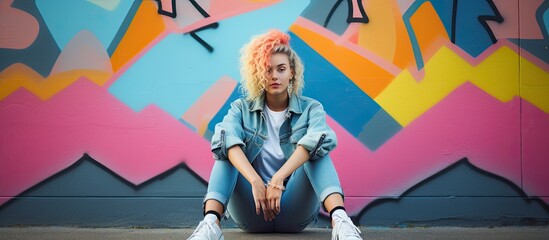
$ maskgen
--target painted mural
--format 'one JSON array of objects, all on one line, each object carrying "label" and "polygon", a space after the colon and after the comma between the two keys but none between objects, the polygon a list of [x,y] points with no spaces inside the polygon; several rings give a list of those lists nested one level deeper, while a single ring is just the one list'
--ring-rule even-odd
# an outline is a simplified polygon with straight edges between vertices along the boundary
[{"label": "painted mural", "polygon": [[238,97],[239,72],[238,57],[240,47],[253,36],[272,28],[281,29],[291,34],[291,43],[305,63],[305,95],[315,98],[324,104],[330,124],[337,133],[339,145],[331,154],[342,181],[349,212],[357,215],[376,200],[398,197],[419,183],[464,159],[473,166],[512,183],[528,197],[540,199],[546,206],[549,202],[549,0],[337,0],[329,1],[286,0],[0,0],[0,154],[0,208],[27,190],[73,165],[84,155],[88,155],[105,168],[131,184],[138,186],[182,164],[204,181],[208,180],[213,161],[208,145],[213,127],[227,111],[229,104]]}]

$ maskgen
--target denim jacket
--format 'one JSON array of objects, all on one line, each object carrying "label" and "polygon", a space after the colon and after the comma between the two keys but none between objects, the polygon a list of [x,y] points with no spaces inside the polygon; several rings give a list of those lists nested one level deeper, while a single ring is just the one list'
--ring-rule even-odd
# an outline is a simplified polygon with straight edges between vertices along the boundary
[{"label": "denim jacket", "polygon": [[[337,146],[337,139],[335,133],[326,123],[326,114],[321,104],[317,101],[309,97],[291,95],[285,121],[281,125],[279,134],[281,148],[287,160],[292,155],[298,145],[302,146],[309,151],[310,160],[315,160],[324,156]],[[211,149],[215,160],[228,160],[228,155],[227,150],[236,144],[240,146],[250,162],[254,160],[260,152],[264,143],[268,137],[266,120],[263,112],[264,102],[264,97],[261,97],[254,101],[249,101],[241,98],[231,103],[231,107],[227,114],[220,123],[216,124],[214,134],[211,141]]]}]

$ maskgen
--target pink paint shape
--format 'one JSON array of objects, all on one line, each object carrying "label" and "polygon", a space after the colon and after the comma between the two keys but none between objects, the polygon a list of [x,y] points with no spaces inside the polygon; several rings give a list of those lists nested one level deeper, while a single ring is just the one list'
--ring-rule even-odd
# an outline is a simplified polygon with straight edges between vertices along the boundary
[{"label": "pink paint shape", "polygon": [[[521,187],[520,122],[520,101],[517,97],[509,103],[502,103],[470,83],[465,83],[451,94],[394,136],[375,152],[369,150],[330,117],[327,121],[337,133],[339,146],[330,154],[340,175],[342,185],[346,195],[357,199],[345,206],[351,214],[357,214],[372,201],[378,198],[397,198],[410,188],[465,157],[476,167],[505,178]],[[549,158],[548,153],[540,153],[545,160]],[[535,185],[545,184],[545,182],[531,182]]]},{"label": "pink paint shape", "polygon": [[76,35],[65,47],[62,51],[52,69],[51,74],[52,75],[63,72],[73,70],[79,70],[83,69],[88,70],[97,70],[110,73],[113,72],[109,56],[106,50],[100,41],[88,30],[83,30]]},{"label": "pink paint shape", "polygon": [[353,0],[351,4],[352,4],[352,8],[353,12],[352,13],[352,17],[355,18],[361,19],[365,17],[364,15],[363,17],[361,10],[360,12],[360,8],[358,4],[358,1],[363,1],[361,0]]},{"label": "pink paint shape", "polygon": [[[201,6],[210,16],[206,18],[196,15],[194,11],[198,11],[194,7],[190,8],[186,5],[181,11],[193,11],[186,21],[179,19],[180,12],[179,13],[181,7],[177,7],[178,15],[177,20],[165,18],[164,21],[167,31],[171,33],[186,33],[214,23],[216,23],[228,18],[248,12],[267,7],[280,2],[281,1],[254,2],[234,0],[228,0],[226,1],[212,1],[207,3],[210,5],[202,4],[205,6]],[[184,6],[180,4],[177,4],[177,6]]]},{"label": "pink paint shape", "polygon": [[549,125],[549,115],[545,113],[534,105],[525,100],[522,100],[522,127],[523,133],[522,137],[523,153],[523,170],[524,192],[530,196],[549,196]]},{"label": "pink paint shape", "polygon": [[209,179],[209,175],[214,162],[211,155],[209,142],[156,106],[151,105],[136,113],[104,89],[82,78],[46,102],[24,89],[20,89],[0,102],[0,147],[0,196],[8,197],[0,200],[0,205],[31,187],[72,165],[86,153],[98,162],[133,184],[138,185],[180,164],[184,163],[203,179]]},{"label": "pink paint shape", "polygon": [[181,118],[196,128],[199,134],[203,135],[206,130],[208,125],[212,118],[216,115],[232,93],[237,84],[235,80],[227,76],[223,76],[198,99],[193,106],[190,107]]},{"label": "pink paint shape", "polygon": [[[194,7],[194,5],[189,1],[176,1],[175,7],[177,14],[177,18],[164,18],[165,22],[168,21],[173,21],[179,29],[184,28],[187,26],[199,21],[205,19],[205,18],[198,9]],[[196,3],[209,15],[210,1],[197,1]]]},{"label": "pink paint shape", "polygon": [[220,19],[224,19],[241,14],[252,11],[267,7],[278,3],[282,1],[278,0],[266,0],[260,1],[238,0],[226,0],[222,1],[211,1],[210,14],[213,16],[219,17]]},{"label": "pink paint shape", "polygon": [[413,3],[416,0],[397,0],[397,3],[399,7],[401,13],[405,13]]},{"label": "pink paint shape", "polygon": [[512,0],[494,0],[494,3],[498,9],[498,10],[504,19],[504,23],[499,23],[491,21],[487,21],[487,22],[497,39],[506,38],[512,38],[516,39],[520,38],[527,39],[543,39],[543,35],[540,29],[540,26],[536,18],[536,12],[543,2],[543,0],[530,0],[526,1]]},{"label": "pink paint shape", "polygon": [[11,7],[13,0],[6,0],[4,1],[0,1],[0,48],[13,49],[25,49],[33,43],[38,35],[39,31],[39,23],[33,16],[21,10]]},{"label": "pink paint shape", "polygon": [[168,13],[173,14],[173,10],[175,6],[173,6],[172,1],[173,0],[156,0],[159,4],[159,9],[160,11]]}]

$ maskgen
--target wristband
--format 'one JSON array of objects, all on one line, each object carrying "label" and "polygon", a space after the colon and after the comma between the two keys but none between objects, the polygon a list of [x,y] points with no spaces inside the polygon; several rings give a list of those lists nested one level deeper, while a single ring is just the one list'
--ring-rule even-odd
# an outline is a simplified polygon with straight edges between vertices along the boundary
[{"label": "wristband", "polygon": [[266,185],[268,187],[275,188],[273,189],[278,189],[282,191],[286,190],[285,189],[285,186],[281,185],[272,184],[269,180]]}]

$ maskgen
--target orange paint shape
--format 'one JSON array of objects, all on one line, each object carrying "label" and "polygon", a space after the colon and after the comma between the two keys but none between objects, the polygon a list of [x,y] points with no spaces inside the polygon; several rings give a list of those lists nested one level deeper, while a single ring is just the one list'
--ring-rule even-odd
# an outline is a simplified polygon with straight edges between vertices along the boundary
[{"label": "orange paint shape", "polygon": [[73,70],[51,75],[45,78],[29,67],[23,64],[17,63],[10,66],[0,73],[0,100],[2,100],[21,87],[26,89],[34,94],[43,100],[47,100],[73,83],[83,76],[101,87],[112,75],[111,73],[94,70]]},{"label": "orange paint shape", "polygon": [[402,69],[415,65],[415,59],[413,53],[412,48],[398,5],[395,0],[389,1],[385,0],[366,1],[365,8],[370,19],[376,19],[366,24],[361,24],[357,31],[357,44],[392,63],[399,68]]},{"label": "orange paint shape", "polygon": [[394,14],[396,30],[396,36],[395,55],[393,59],[393,64],[397,66],[402,69],[408,68],[412,66],[415,67],[416,63],[413,51],[408,32],[405,26],[401,15],[398,9],[395,9],[396,13]]},{"label": "orange paint shape", "polygon": [[211,120],[221,108],[230,96],[237,84],[237,82],[228,76],[223,76],[198,99],[195,104],[190,107],[183,115],[181,118],[194,127],[200,135],[204,135],[208,125]]},{"label": "orange paint shape", "polygon": [[142,2],[127,31],[121,40],[117,48],[111,58],[112,67],[114,72],[118,71],[121,67],[125,65],[155,39],[158,35],[164,31],[165,27],[161,15],[157,13],[158,7],[154,1],[142,1]]},{"label": "orange paint shape", "polygon": [[391,82],[394,77],[391,73],[383,69],[376,64],[344,46],[338,45],[331,40],[313,31],[295,24],[293,24],[289,29],[337,68],[359,87],[363,91],[371,97],[374,98]]},{"label": "orange paint shape", "polygon": [[394,7],[390,1],[384,0],[371,0],[366,2],[365,9],[370,19],[376,19],[366,24],[361,24],[359,29],[358,44],[364,48],[369,50],[380,56],[390,62],[392,62],[395,55],[396,37],[396,21],[399,20],[394,18],[395,12]]},{"label": "orange paint shape", "polygon": [[424,62],[426,62],[446,43],[450,41],[446,30],[438,15],[430,2],[425,2],[416,12],[411,18],[410,20],[416,36],[423,58]]}]

